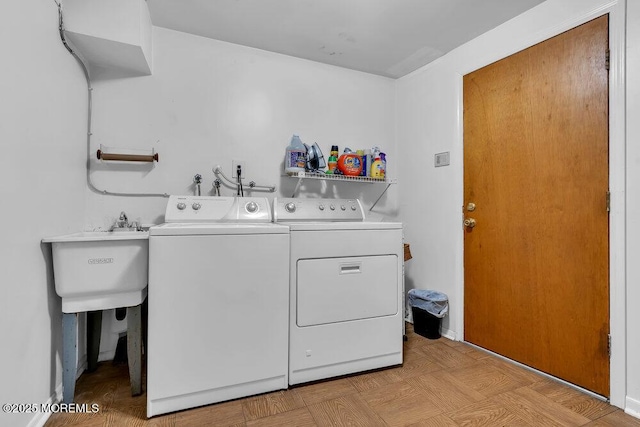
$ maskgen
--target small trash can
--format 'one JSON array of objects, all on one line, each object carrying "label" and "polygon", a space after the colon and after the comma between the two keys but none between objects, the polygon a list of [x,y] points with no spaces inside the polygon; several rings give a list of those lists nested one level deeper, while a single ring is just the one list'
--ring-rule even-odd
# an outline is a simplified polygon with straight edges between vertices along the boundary
[{"label": "small trash can", "polygon": [[446,294],[432,290],[411,289],[408,293],[409,297],[409,302],[411,306],[414,324],[414,332],[429,339],[437,339],[441,337],[441,327],[442,319],[448,312],[448,297]]}]

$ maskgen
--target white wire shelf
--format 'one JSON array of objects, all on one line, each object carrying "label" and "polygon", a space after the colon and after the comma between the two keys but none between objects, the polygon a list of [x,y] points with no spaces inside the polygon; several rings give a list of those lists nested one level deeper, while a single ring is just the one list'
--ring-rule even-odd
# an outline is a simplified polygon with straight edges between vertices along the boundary
[{"label": "white wire shelf", "polygon": [[355,176],[348,176],[337,174],[330,174],[307,172],[293,172],[286,175],[293,178],[322,180],[329,181],[335,181],[356,182],[386,184],[395,184],[397,180],[388,178],[382,179],[369,177]]}]

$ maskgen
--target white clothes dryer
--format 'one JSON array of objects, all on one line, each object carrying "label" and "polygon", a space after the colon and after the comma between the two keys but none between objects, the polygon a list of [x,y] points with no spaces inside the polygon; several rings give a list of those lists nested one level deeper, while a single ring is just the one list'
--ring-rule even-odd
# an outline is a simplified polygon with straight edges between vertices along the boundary
[{"label": "white clothes dryer", "polygon": [[151,227],[149,233],[147,410],[148,417],[160,414],[280,389],[288,387],[288,303],[289,227],[272,223],[271,210],[266,198],[171,196],[166,209],[165,224]]},{"label": "white clothes dryer", "polygon": [[402,278],[403,252],[402,224],[395,222],[367,222],[360,202],[356,199],[276,199],[274,201],[274,222],[290,226],[290,262],[289,381],[291,385],[379,368],[401,364],[403,360],[403,311]]}]

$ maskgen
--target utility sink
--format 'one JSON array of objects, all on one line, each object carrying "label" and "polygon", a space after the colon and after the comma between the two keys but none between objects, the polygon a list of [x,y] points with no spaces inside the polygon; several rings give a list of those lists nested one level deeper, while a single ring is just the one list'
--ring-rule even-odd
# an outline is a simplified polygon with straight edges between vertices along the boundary
[{"label": "utility sink", "polygon": [[122,231],[120,232],[82,232],[43,239],[42,243],[52,243],[54,276],[56,293],[62,298],[62,312],[71,313],[135,306],[143,302],[147,292],[148,266],[148,231]]}]

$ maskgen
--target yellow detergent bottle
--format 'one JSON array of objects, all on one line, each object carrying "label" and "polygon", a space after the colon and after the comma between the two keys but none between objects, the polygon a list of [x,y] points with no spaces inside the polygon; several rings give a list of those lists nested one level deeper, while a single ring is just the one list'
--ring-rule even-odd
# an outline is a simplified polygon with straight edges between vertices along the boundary
[{"label": "yellow detergent bottle", "polygon": [[376,179],[384,179],[385,175],[385,171],[384,162],[381,156],[381,153],[376,153],[375,157],[371,165],[371,172],[370,177]]}]

